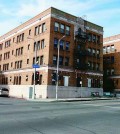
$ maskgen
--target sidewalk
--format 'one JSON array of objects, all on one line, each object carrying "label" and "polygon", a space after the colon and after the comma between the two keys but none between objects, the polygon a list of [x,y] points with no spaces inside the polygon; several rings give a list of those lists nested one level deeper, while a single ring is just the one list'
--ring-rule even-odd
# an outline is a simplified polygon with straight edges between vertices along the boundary
[{"label": "sidewalk", "polygon": [[89,101],[102,100],[114,100],[119,98],[115,98],[101,97],[102,98],[98,97],[94,97],[92,98],[61,98],[59,99],[58,97],[57,101],[55,98],[51,99],[28,99],[28,101],[39,102],[68,102],[81,101]]}]

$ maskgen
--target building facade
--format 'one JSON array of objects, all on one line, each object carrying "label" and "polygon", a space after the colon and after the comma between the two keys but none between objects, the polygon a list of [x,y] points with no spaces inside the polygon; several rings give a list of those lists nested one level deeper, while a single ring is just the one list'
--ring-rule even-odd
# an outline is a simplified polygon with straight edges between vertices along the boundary
[{"label": "building facade", "polygon": [[92,95],[90,94],[94,92],[102,96],[103,92],[102,88],[103,78],[103,27],[99,26],[81,18],[72,15],[51,7],[38,15],[31,19],[14,29],[4,35],[0,37],[0,84],[2,87],[6,87],[10,89],[10,95],[19,97],[28,98],[31,96],[34,82],[34,70],[33,65],[36,64],[40,65],[40,68],[36,68],[39,78],[36,82],[36,91],[35,89],[36,98],[51,98],[55,97],[56,73],[56,69],[58,54],[58,44],[60,45],[59,58],[59,78],[58,97],[62,98],[69,97],[87,97]]},{"label": "building facade", "polygon": [[103,87],[104,87],[104,91],[108,92],[108,91],[113,93],[120,94],[120,67],[119,69],[120,63],[119,64],[120,58],[120,46],[119,48],[120,40],[120,34],[118,35],[112,36],[105,38],[104,37],[103,53],[103,60],[104,76],[104,83],[105,83]]}]

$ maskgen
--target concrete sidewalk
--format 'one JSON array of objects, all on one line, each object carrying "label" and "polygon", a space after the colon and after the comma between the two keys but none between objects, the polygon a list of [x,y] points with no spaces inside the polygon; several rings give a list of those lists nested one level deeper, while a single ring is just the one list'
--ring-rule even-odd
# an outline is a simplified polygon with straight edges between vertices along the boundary
[{"label": "concrete sidewalk", "polygon": [[100,97],[102,98],[98,97],[92,97],[94,98],[90,97],[92,98],[61,98],[59,99],[58,97],[57,101],[55,98],[51,99],[28,99],[28,101],[39,102],[68,102],[81,101],[89,101],[102,100],[111,100],[118,99],[120,98],[116,98],[112,97],[113,98],[105,97]]}]

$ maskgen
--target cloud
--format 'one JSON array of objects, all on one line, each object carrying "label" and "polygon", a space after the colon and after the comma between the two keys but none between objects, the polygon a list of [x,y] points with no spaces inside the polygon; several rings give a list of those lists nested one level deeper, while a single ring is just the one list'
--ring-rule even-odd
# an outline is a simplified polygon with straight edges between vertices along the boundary
[{"label": "cloud", "polygon": [[[18,0],[10,6],[7,6],[0,3],[0,9],[1,7],[0,14],[1,14],[0,18],[4,18],[4,22],[1,21],[0,23],[0,27],[1,29],[0,34],[2,34],[16,26],[20,24],[20,22],[23,22],[29,19],[43,11],[51,6],[59,9],[79,17],[86,16],[87,16],[86,18],[87,20],[102,26],[106,28],[104,29],[111,29],[111,33],[112,32],[112,28],[110,27],[115,25],[116,18],[118,20],[117,24],[120,23],[120,19],[119,21],[118,16],[120,13],[120,9],[118,8],[116,3],[120,0],[103,0],[105,1],[99,0],[57,0],[28,0]],[[9,25],[6,23],[9,22]],[[6,26],[4,25],[5,23],[6,25]]]}]

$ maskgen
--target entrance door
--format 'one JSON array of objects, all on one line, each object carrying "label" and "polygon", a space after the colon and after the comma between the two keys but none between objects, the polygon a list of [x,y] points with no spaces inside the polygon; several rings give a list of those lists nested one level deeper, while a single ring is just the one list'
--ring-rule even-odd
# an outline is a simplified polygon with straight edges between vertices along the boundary
[{"label": "entrance door", "polygon": [[77,87],[81,87],[82,86],[82,82],[81,77],[77,77]]},{"label": "entrance door", "polygon": [[68,86],[69,84],[69,76],[64,76],[64,86]]}]

